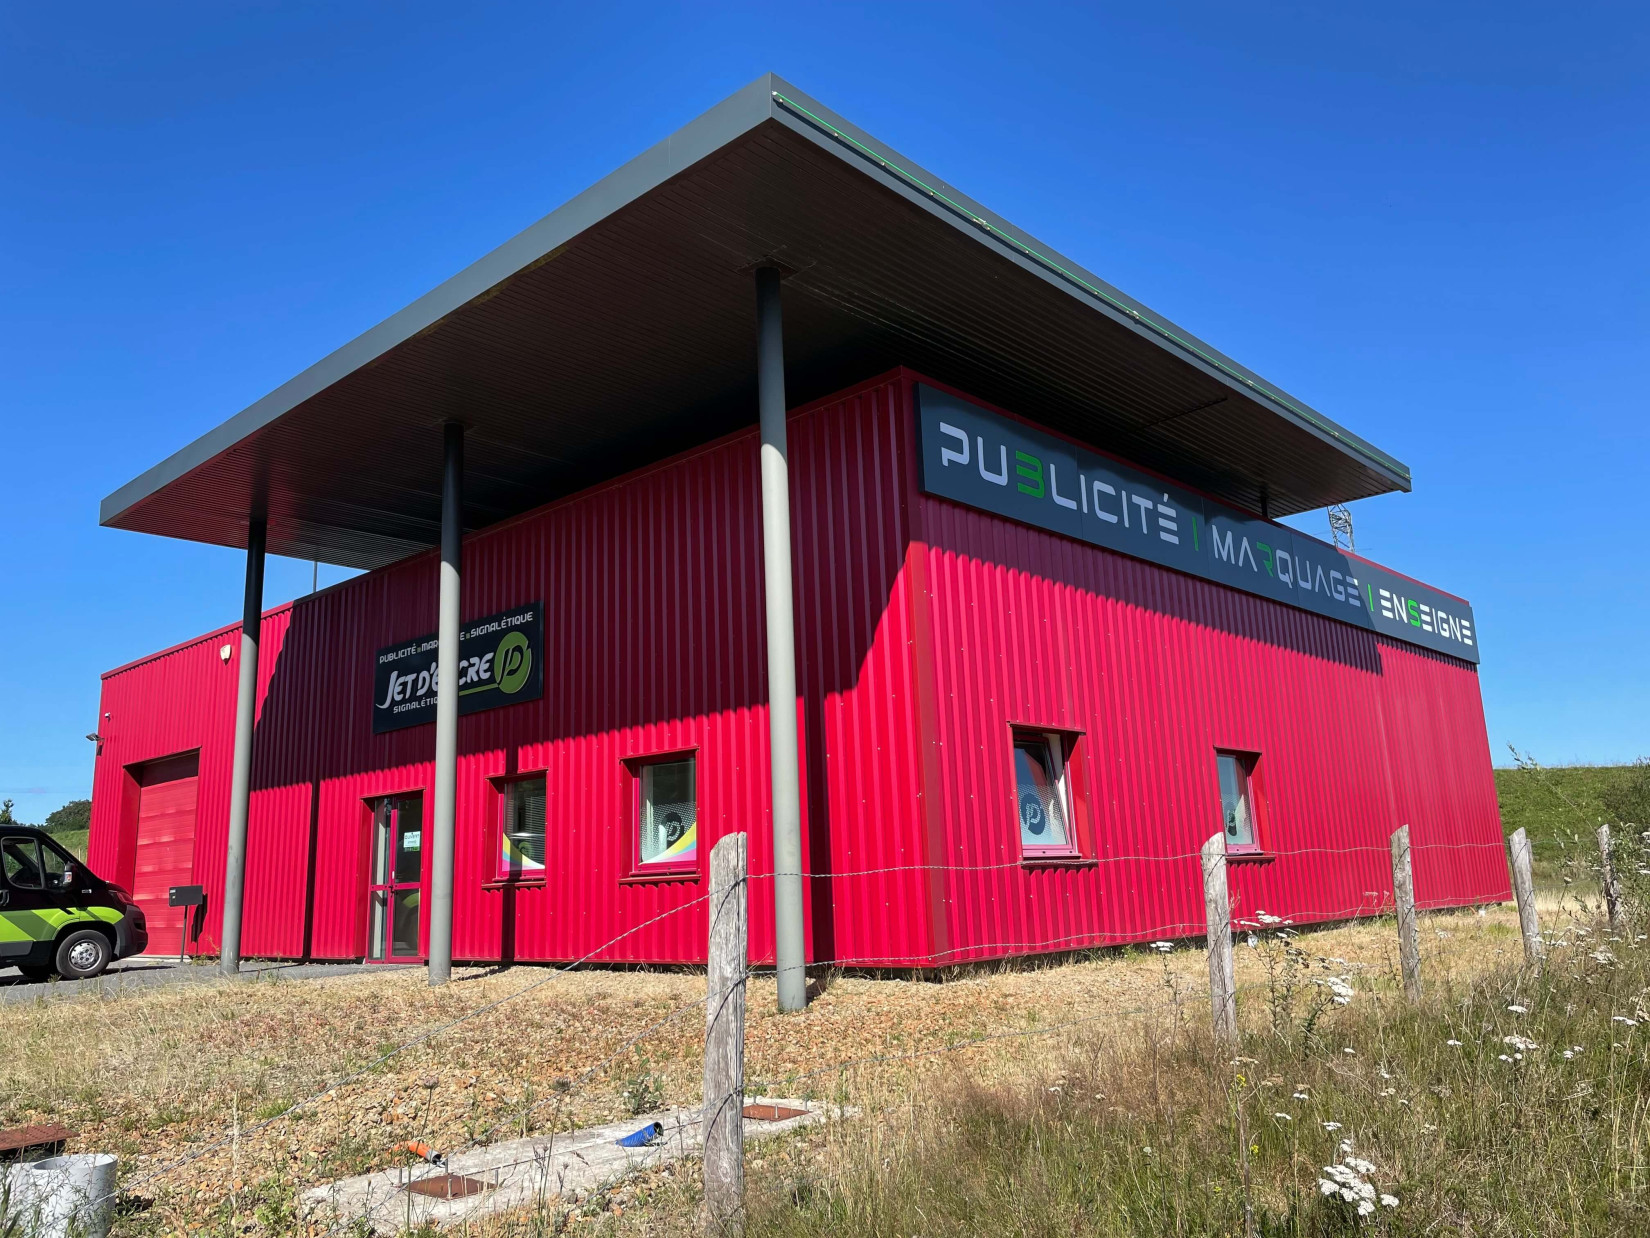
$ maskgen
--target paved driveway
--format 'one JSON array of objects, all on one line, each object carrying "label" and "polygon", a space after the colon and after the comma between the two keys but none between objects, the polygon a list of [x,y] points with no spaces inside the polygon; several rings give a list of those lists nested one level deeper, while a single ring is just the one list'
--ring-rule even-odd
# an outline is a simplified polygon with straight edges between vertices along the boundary
[{"label": "paved driveway", "polygon": [[305,979],[383,969],[387,965],[356,963],[310,963],[255,961],[243,962],[241,972],[233,979],[218,972],[216,959],[180,961],[175,958],[141,956],[112,963],[105,975],[90,980],[30,982],[13,968],[0,969],[0,1004],[64,999],[91,992],[103,997],[115,997],[138,988],[167,984],[225,982],[253,982],[277,979]]}]

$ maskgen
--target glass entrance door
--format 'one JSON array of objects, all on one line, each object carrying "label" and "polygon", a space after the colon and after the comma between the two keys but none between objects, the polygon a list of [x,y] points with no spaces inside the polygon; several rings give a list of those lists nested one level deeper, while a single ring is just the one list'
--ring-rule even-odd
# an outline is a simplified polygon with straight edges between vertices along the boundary
[{"label": "glass entrance door", "polygon": [[370,916],[368,957],[373,961],[416,962],[421,958],[420,942],[423,854],[422,797],[418,795],[383,798],[375,803],[373,822],[373,859],[369,889]]}]

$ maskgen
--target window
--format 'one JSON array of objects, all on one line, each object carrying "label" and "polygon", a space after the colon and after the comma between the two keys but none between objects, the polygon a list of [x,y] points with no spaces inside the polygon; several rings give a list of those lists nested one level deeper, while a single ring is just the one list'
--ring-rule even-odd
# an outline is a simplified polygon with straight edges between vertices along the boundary
[{"label": "window", "polygon": [[503,809],[499,874],[506,878],[542,875],[545,866],[546,820],[546,777],[539,776],[506,782],[503,789]]},{"label": "window", "polygon": [[1015,733],[1014,754],[1017,805],[1023,853],[1028,857],[1073,855],[1077,852],[1073,838],[1071,807],[1063,738],[1055,733]]},{"label": "window", "polygon": [[1217,768],[1221,802],[1222,825],[1229,851],[1259,851],[1256,827],[1256,802],[1253,780],[1256,758],[1252,755],[1229,752],[1217,752]]},{"label": "window", "polygon": [[697,832],[696,771],[694,757],[646,763],[639,768],[639,802],[638,857],[641,870],[692,869],[697,868]]},{"label": "window", "polygon": [[40,863],[38,843],[33,839],[13,836],[0,841],[0,867],[4,872],[7,881],[12,887],[22,889],[44,889],[43,875]]},{"label": "window", "polygon": [[40,846],[42,865],[46,888],[51,889],[67,889],[70,885],[69,861],[50,844],[42,842]]}]

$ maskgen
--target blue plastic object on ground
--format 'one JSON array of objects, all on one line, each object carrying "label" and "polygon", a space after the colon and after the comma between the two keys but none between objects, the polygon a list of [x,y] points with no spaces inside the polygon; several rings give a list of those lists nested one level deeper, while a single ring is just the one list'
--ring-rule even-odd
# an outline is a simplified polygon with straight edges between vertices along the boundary
[{"label": "blue plastic object on ground", "polygon": [[655,1121],[643,1127],[637,1131],[621,1138],[616,1141],[618,1146],[629,1147],[643,1147],[648,1146],[664,1135],[662,1123]]}]

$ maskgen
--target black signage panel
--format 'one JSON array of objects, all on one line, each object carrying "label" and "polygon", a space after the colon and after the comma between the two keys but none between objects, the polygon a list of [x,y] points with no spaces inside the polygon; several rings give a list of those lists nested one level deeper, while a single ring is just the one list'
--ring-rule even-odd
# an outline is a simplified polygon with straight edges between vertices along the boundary
[{"label": "black signage panel", "polygon": [[1280,524],[1256,518],[928,386],[918,384],[918,423],[922,486],[926,492],[1478,663],[1477,627],[1469,605]]},{"label": "black signage panel", "polygon": [[[543,690],[543,604],[533,603],[461,625],[459,647],[459,710],[460,716],[541,698]],[[373,691],[373,732],[382,733],[434,721],[439,678],[436,635],[428,635],[378,650],[376,657]]]}]

